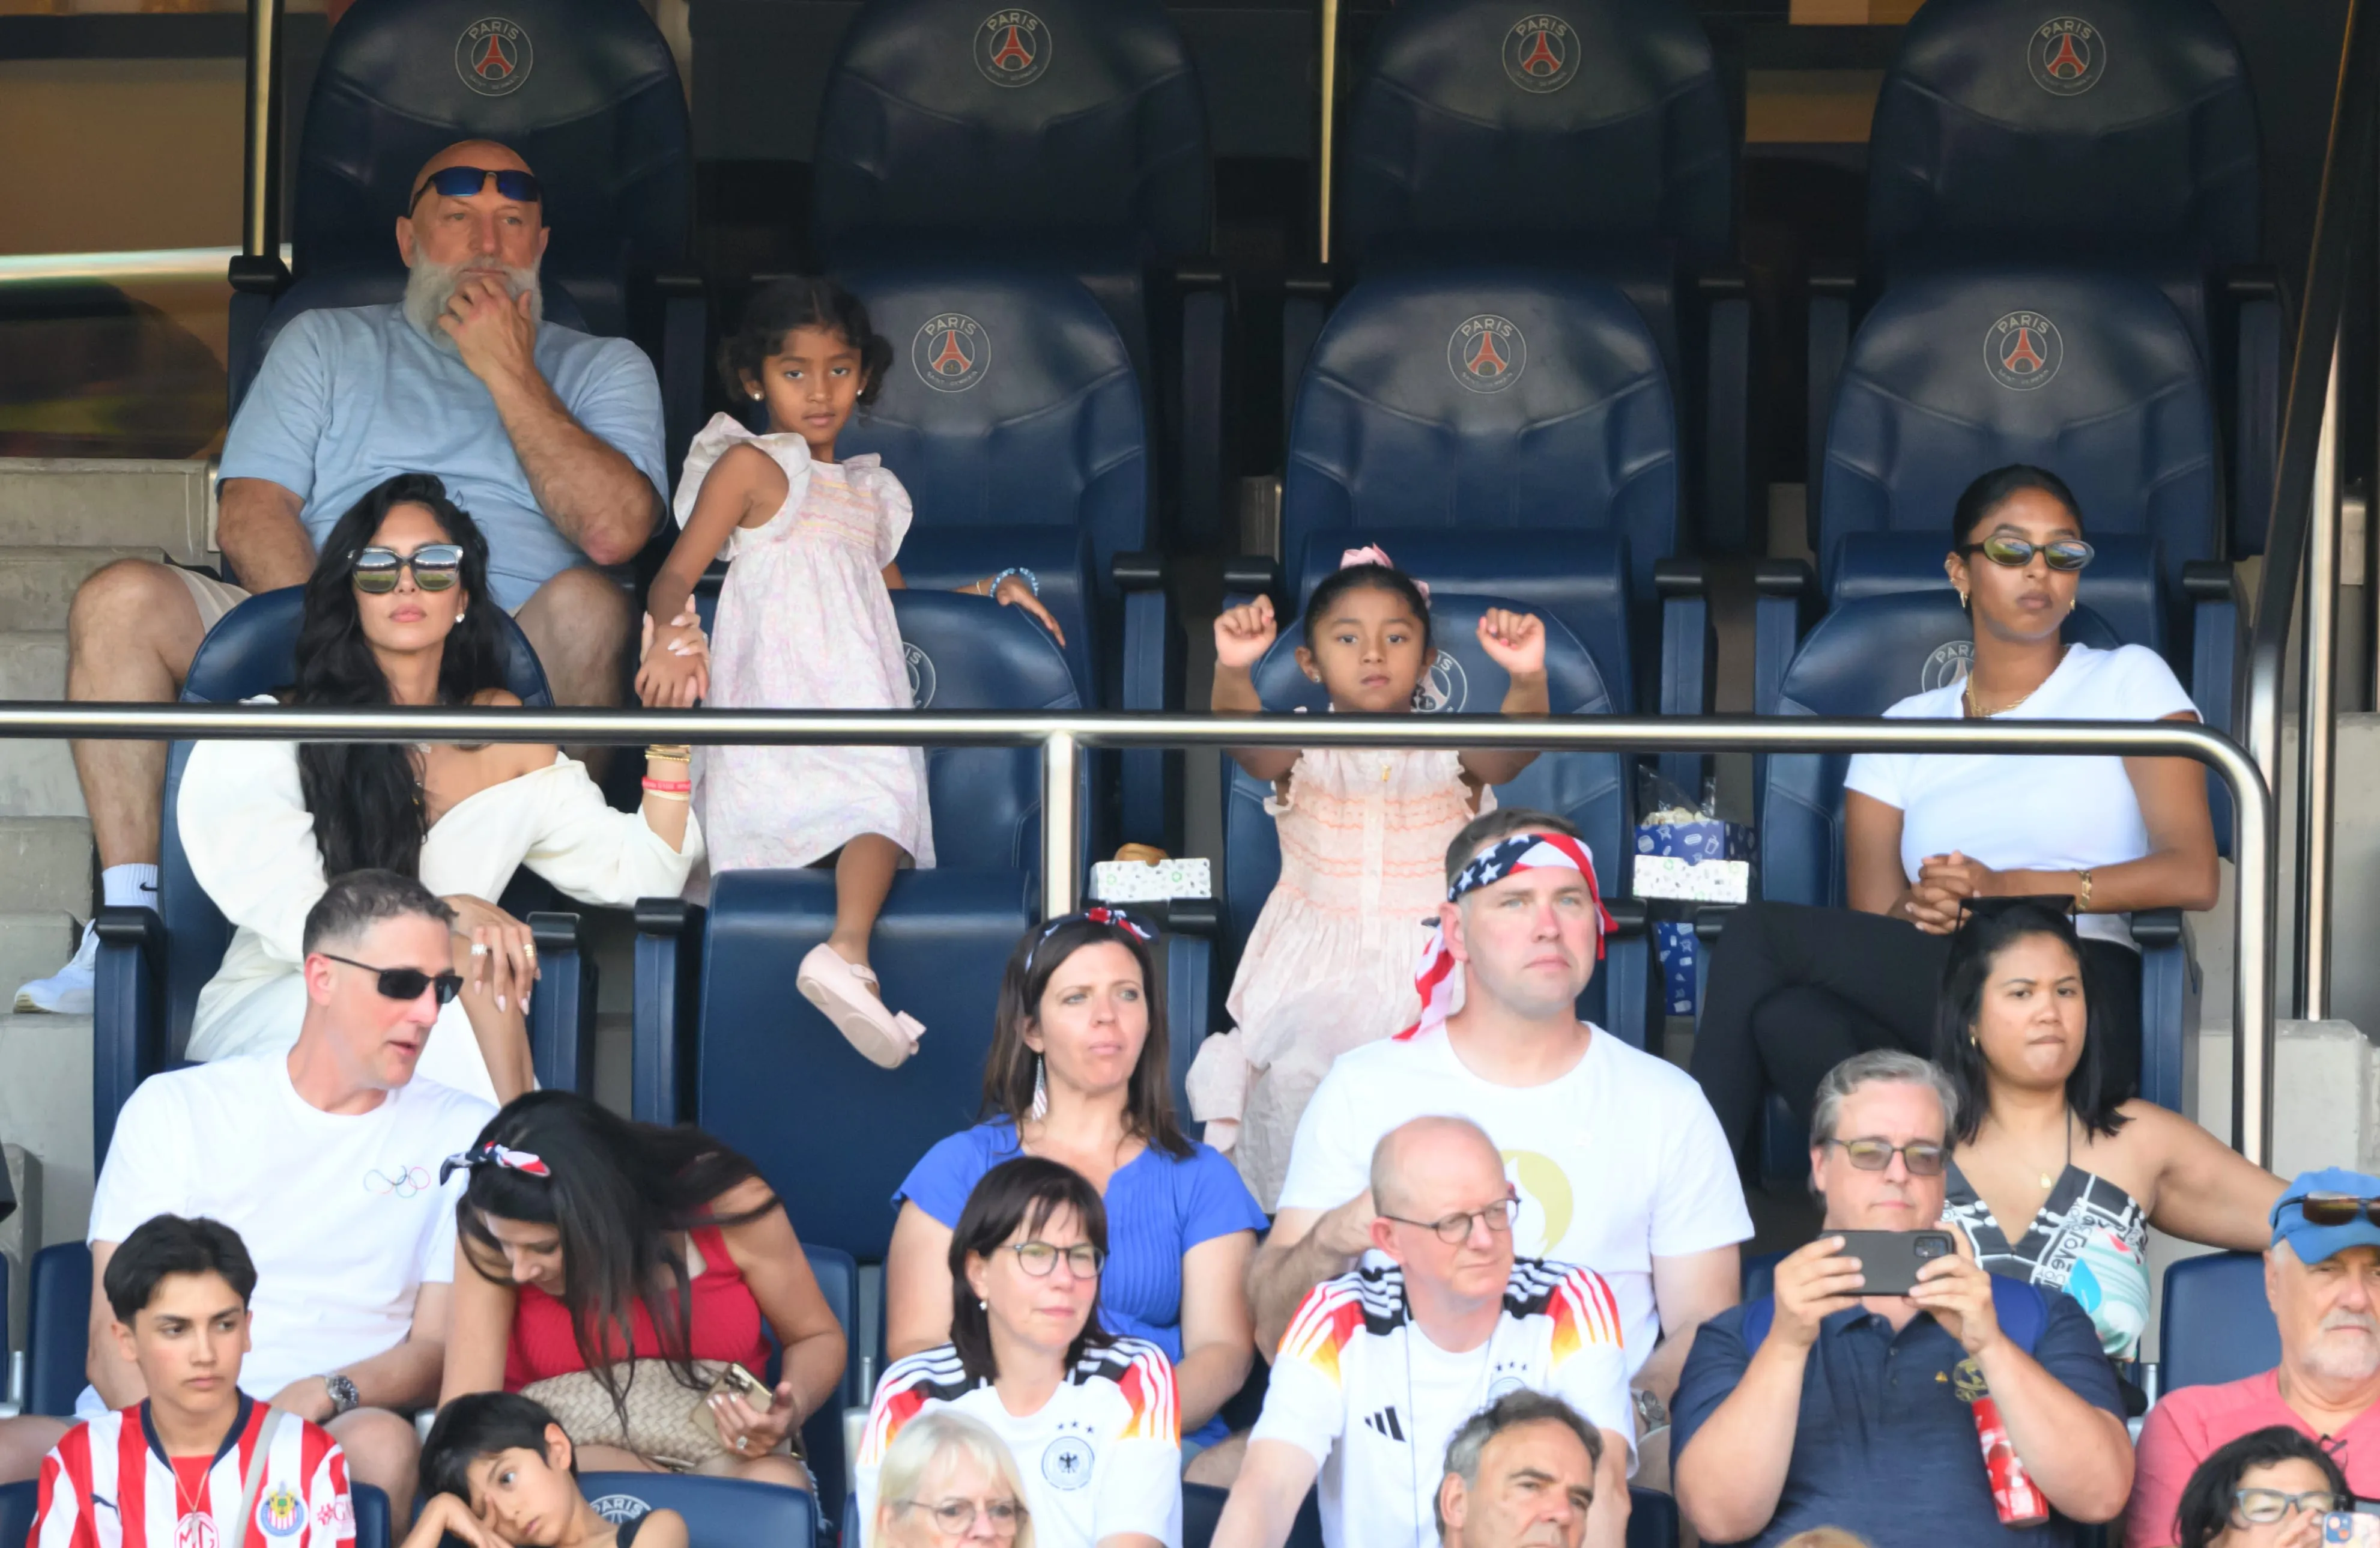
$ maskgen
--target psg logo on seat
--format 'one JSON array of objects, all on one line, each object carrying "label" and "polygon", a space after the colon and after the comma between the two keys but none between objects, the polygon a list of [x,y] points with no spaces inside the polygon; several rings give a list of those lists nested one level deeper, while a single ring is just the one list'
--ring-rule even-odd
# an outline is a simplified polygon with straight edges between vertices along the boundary
[{"label": "psg logo on seat", "polygon": [[964,313],[948,312],[930,317],[914,335],[911,352],[913,366],[921,381],[934,390],[952,394],[967,390],[984,379],[990,365],[989,335],[979,323]]},{"label": "psg logo on seat", "polygon": [[501,17],[490,17],[472,23],[458,38],[455,54],[456,72],[468,88],[480,94],[492,97],[509,95],[527,82],[533,66],[533,49],[528,32],[516,23]]},{"label": "psg logo on seat", "polygon": [[2049,384],[2063,363],[2063,339],[2056,324],[2044,314],[2021,310],[2002,316],[1986,331],[1985,363],[1997,382],[2011,390],[2031,391]]},{"label": "psg logo on seat", "polygon": [[2029,39],[2027,62],[2033,79],[2043,90],[2058,96],[2076,96],[2090,91],[2107,74],[2107,52],[2103,35],[2090,23],[2077,17],[2055,17],[2037,27]]},{"label": "psg logo on seat", "polygon": [[1502,64],[1508,78],[1524,91],[1540,94],[1559,91],[1577,75],[1580,56],[1579,40],[1569,24],[1551,15],[1532,14],[1520,18],[1505,32],[1502,43]]},{"label": "psg logo on seat", "polygon": [[1012,9],[993,12],[978,27],[974,40],[974,59],[980,73],[996,86],[1014,88],[1030,84],[1046,73],[1050,58],[1050,37],[1041,18],[1028,10]]},{"label": "psg logo on seat", "polygon": [[1448,344],[1448,364],[1458,382],[1469,390],[1486,394],[1500,393],[1514,384],[1524,372],[1526,361],[1526,338],[1512,321],[1497,314],[1478,314],[1465,320],[1452,332]]}]

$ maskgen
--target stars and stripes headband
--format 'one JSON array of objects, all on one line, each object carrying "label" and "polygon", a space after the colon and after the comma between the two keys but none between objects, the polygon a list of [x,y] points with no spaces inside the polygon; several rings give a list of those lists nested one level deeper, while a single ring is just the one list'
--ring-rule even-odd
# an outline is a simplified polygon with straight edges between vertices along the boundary
[{"label": "stars and stripes headband", "polygon": [[1039,945],[1059,930],[1070,924],[1086,922],[1121,929],[1144,944],[1153,941],[1155,933],[1122,908],[1099,906],[1077,913],[1060,916],[1046,924],[1027,953],[1023,971],[1029,974]]},{"label": "stars and stripes headband", "polygon": [[552,1175],[549,1166],[536,1154],[509,1149],[491,1140],[447,1158],[441,1166],[438,1179],[442,1185],[458,1169],[469,1171],[487,1164],[519,1171],[532,1176],[548,1179]]},{"label": "stars and stripes headband", "polygon": [[[1614,924],[1601,899],[1590,848],[1580,839],[1562,834],[1524,832],[1509,836],[1477,854],[1464,866],[1446,893],[1449,903],[1522,872],[1542,869],[1569,869],[1582,872],[1594,908],[1598,961],[1605,956],[1605,941]],[[1407,1039],[1443,1024],[1452,1012],[1457,962],[1446,942],[1441,921],[1431,920],[1414,981],[1421,1004],[1419,1019],[1396,1036]]]}]

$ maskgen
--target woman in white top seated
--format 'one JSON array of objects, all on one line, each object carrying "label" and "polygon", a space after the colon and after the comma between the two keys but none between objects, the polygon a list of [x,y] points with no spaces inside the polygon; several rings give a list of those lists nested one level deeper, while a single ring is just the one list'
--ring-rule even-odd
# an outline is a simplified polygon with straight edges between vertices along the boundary
[{"label": "woman in white top seated", "polygon": [[1179,1408],[1171,1362],[1153,1342],[1102,1332],[1096,1312],[1108,1233],[1099,1192],[1071,1168],[1044,1157],[1022,1156],[990,1168],[976,1185],[953,1230],[949,1259],[953,1300],[950,1342],[892,1362],[878,1384],[855,1469],[860,1520],[880,1521],[882,1472],[906,1424],[922,1415],[952,1408],[981,1420],[1003,1441],[1026,1480],[1025,1500],[1039,1548],[1181,1548]]},{"label": "woman in white top seated", "polygon": [[[1885,1046],[1930,1053],[1937,990],[1965,899],[2049,895],[2070,900],[2107,1029],[2105,1076],[2117,1100],[2136,1089],[2140,1059],[2139,959],[2128,923],[2132,909],[2212,908],[2219,882],[2204,771],[2193,760],[2059,755],[1859,753],[1848,768],[1845,818],[1847,910],[1758,902],[1735,910],[1714,951],[1691,1066],[1742,1161],[1748,1161],[1763,1096],[1771,1089],[1805,1115],[1823,1073],[1857,1052]],[[1958,500],[1945,569],[1973,619],[1973,666],[1964,680],[1896,702],[1888,718],[2197,721],[2197,709],[2161,656],[2139,645],[2103,651],[2063,641],[2060,631],[2092,554],[2076,498],[2054,473],[2015,465],[1978,477]]]},{"label": "woman in white top seated", "polygon": [[[455,966],[467,987],[444,1010],[417,1067],[421,1077],[504,1103],[533,1084],[524,1019],[538,969],[528,929],[493,903],[523,863],[580,902],[614,907],[680,892],[701,843],[686,800],[684,749],[652,749],[639,812],[612,811],[584,768],[551,744],[418,745],[200,740],[188,761],[176,810],[191,872],[237,932],[217,974],[200,993],[188,1056],[203,1061],[293,1044],[305,1002],[300,939],[304,918],[333,875],[375,867],[416,876],[456,910]],[[294,685],[280,697],[299,705],[517,705],[504,685],[504,640],[487,583],[487,542],[431,475],[405,473],[379,485],[334,526],[306,587]]]}]

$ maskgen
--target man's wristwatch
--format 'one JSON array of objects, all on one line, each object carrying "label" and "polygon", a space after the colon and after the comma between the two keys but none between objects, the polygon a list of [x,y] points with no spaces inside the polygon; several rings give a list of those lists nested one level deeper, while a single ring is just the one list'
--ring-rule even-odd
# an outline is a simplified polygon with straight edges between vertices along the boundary
[{"label": "man's wristwatch", "polygon": [[361,1401],[358,1390],[351,1379],[344,1374],[334,1372],[322,1375],[321,1379],[325,1386],[333,1405],[332,1418],[338,1417],[353,1410],[360,1406]]},{"label": "man's wristwatch", "polygon": [[1670,1424],[1670,1415],[1666,1406],[1657,1395],[1646,1389],[1632,1389],[1639,1438],[1648,1435]]}]

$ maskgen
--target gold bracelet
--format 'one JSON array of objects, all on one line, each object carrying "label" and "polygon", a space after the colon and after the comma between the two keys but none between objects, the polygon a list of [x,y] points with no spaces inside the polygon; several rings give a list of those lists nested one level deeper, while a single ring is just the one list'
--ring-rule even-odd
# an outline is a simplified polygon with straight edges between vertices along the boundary
[{"label": "gold bracelet", "polygon": [[654,744],[648,747],[646,755],[649,761],[678,762],[690,762],[691,751],[690,744]]},{"label": "gold bracelet", "polygon": [[2091,911],[2091,902],[2093,887],[2093,875],[2090,870],[2082,870],[2077,872],[2080,887],[2074,897],[2071,912],[2078,916]]}]

